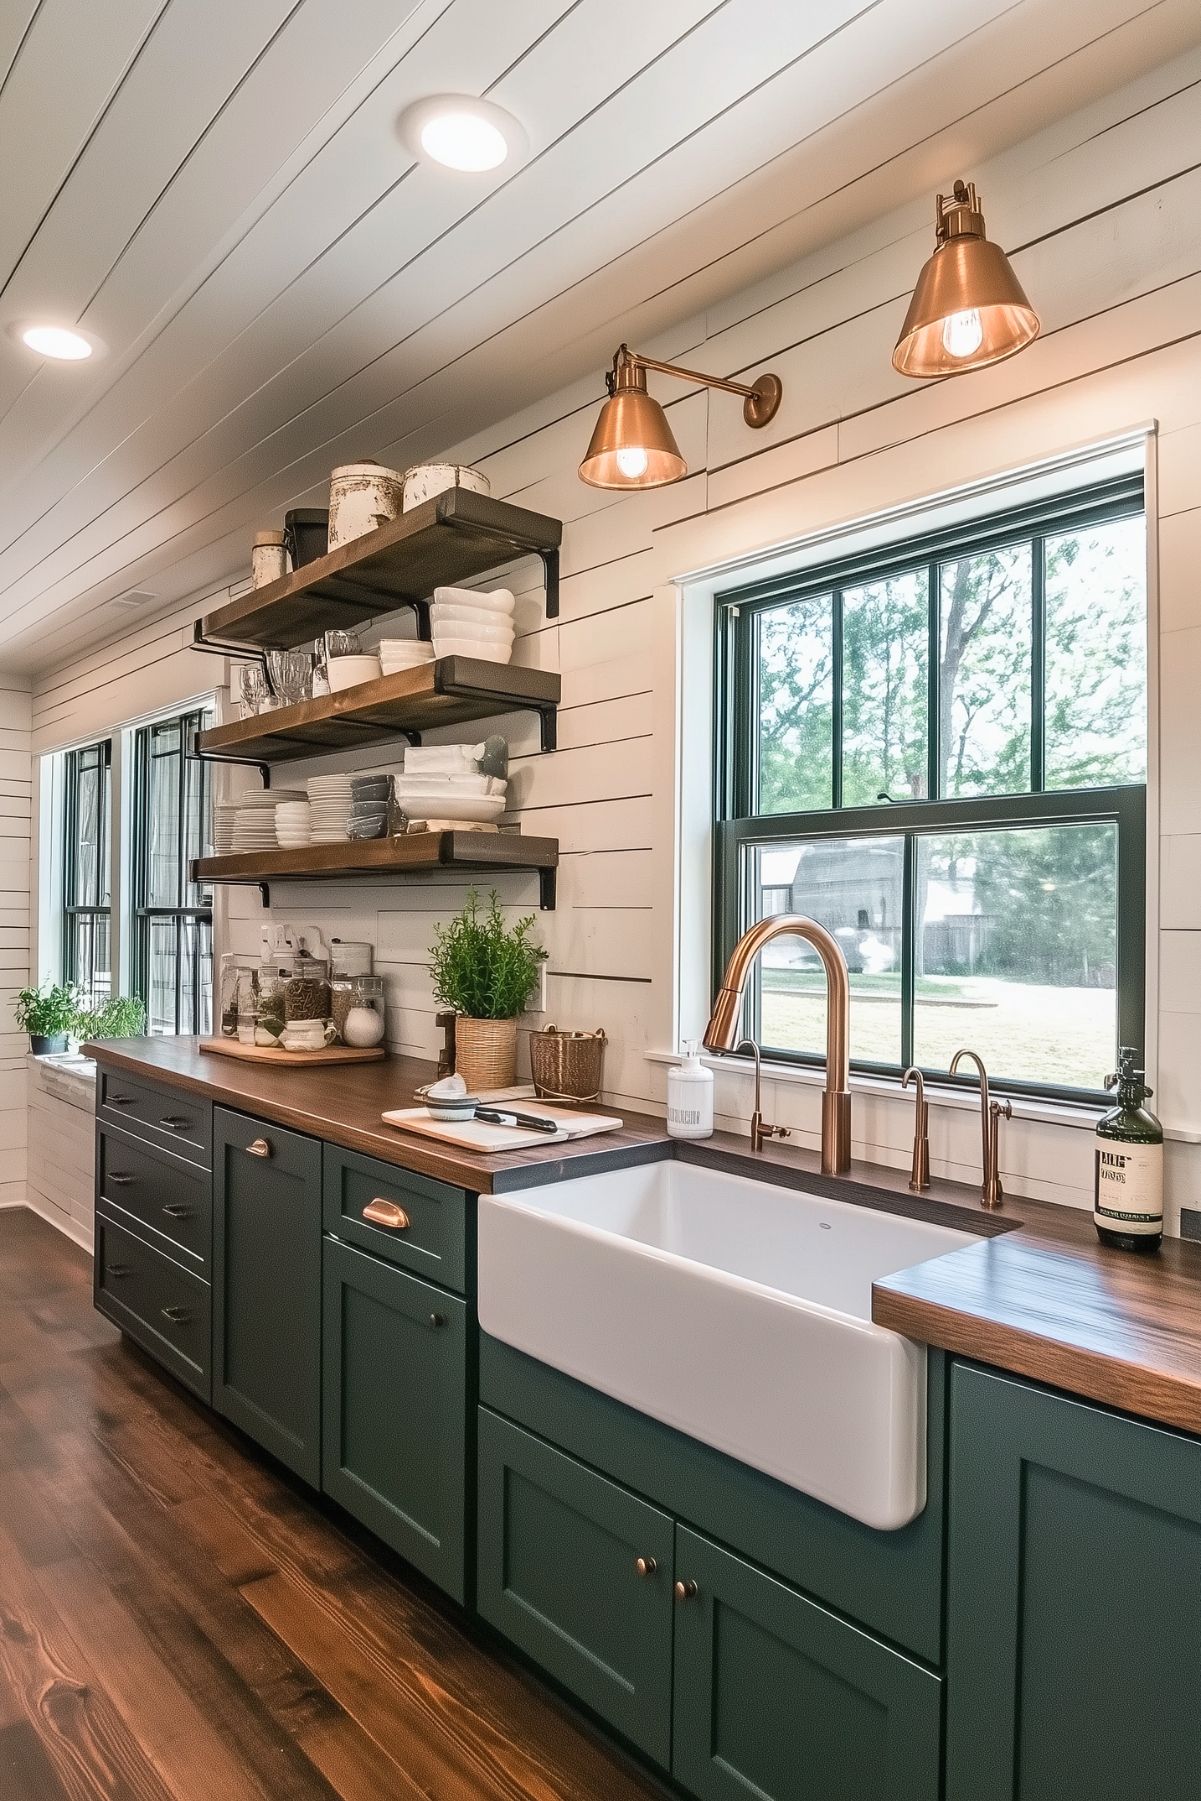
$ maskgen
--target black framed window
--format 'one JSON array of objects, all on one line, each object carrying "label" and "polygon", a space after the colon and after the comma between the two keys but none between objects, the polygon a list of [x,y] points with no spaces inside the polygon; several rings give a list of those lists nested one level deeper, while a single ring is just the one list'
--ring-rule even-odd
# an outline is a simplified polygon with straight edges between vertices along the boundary
[{"label": "black framed window", "polygon": [[[715,855],[715,960],[719,971],[741,931],[760,916],[788,911],[811,915],[834,932],[852,969],[851,1056],[857,1069],[888,1074],[914,1063],[943,1080],[952,1051],[965,1042],[982,1054],[999,1088],[1074,1098],[1097,1096],[1120,1042],[1141,1046],[1144,1037],[1146,694],[1145,518],[1141,476],[1118,479],[717,598],[718,753]],[[748,998],[748,1026],[777,1059],[820,1063],[824,1054],[825,989],[816,957],[801,942],[783,938],[767,948]]]},{"label": "black framed window", "polygon": [[202,708],[139,728],[134,737],[132,857],[132,988],[146,1002],[149,1033],[205,1033],[212,1028],[212,890],[189,880],[189,861],[206,853],[212,841],[212,808],[208,766],[193,754],[194,734],[212,722],[211,710]]},{"label": "black framed window", "polygon": [[76,983],[95,1006],[108,999],[112,991],[111,870],[111,743],[107,740],[68,752],[64,760],[62,952],[63,980]]}]

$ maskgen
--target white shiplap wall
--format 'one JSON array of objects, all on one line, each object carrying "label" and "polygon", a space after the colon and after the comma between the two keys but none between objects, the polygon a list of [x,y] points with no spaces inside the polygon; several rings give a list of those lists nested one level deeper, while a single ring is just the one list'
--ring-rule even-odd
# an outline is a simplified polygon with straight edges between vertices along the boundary
[{"label": "white shiplap wall", "polygon": [[[599,399],[598,383],[581,384],[455,448],[487,470],[496,493],[565,518],[561,620],[546,623],[533,569],[514,571],[521,595],[519,661],[563,671],[559,754],[539,759],[532,721],[512,720],[516,801],[525,829],[558,835],[563,855],[558,911],[541,922],[550,951],[545,1016],[562,1025],[605,1026],[612,1040],[607,1075],[613,1100],[661,1107],[666,1073],[646,1052],[670,1050],[676,1025],[674,964],[680,926],[675,821],[681,767],[711,755],[707,735],[681,741],[679,577],[1153,422],[1151,543],[1158,570],[1159,654],[1151,656],[1159,741],[1151,798],[1162,829],[1162,894],[1150,992],[1149,1047],[1159,1046],[1158,1107],[1176,1137],[1169,1154],[1171,1212],[1201,1195],[1201,1067],[1201,800],[1195,773],[1201,740],[1201,601],[1195,577],[1201,529],[1201,54],[1191,53],[979,167],[939,171],[943,187],[959,172],[978,180],[992,233],[1009,247],[1044,320],[1044,338],[1012,362],[954,381],[918,386],[893,375],[888,354],[931,235],[927,202],[884,218],[643,347],[721,372],[777,370],[786,399],[772,427],[752,436],[728,396],[660,388],[693,474],[674,488],[622,499],[581,487],[574,472]],[[425,955],[433,922],[460,903],[463,882],[275,888],[275,914],[374,939],[390,985],[390,1041],[428,1054],[436,1043]],[[35,747],[50,748],[203,686],[202,660],[186,649],[182,614],[36,682]],[[1091,1164],[1088,1130],[1025,1117],[1003,1133],[1003,1172],[1011,1188],[1084,1205]],[[855,1150],[902,1166],[908,1156],[910,1105],[867,1092],[855,1104]],[[932,1151],[938,1169],[970,1180],[978,1164],[978,1126],[971,1110],[950,1105],[935,1111]],[[811,1084],[769,1082],[766,1109],[816,1144],[818,1096]],[[249,950],[257,945],[257,904],[231,890],[225,942]],[[745,1077],[723,1072],[717,1094],[723,1122],[739,1127],[748,1107]],[[532,905],[533,884],[512,877],[501,884],[506,904]]]},{"label": "white shiplap wall", "polygon": [[11,1007],[17,991],[28,983],[30,967],[30,859],[32,778],[30,685],[27,679],[0,671],[0,1207],[21,1204],[25,1198],[26,1152],[26,1083],[27,1039],[15,1030]]}]

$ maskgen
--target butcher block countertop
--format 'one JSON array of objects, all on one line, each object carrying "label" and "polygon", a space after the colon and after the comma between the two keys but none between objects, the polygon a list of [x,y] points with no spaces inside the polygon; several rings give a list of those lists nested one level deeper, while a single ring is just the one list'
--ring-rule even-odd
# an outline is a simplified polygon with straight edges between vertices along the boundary
[{"label": "butcher block countertop", "polygon": [[815,1153],[777,1142],[752,1155],[743,1137],[720,1133],[707,1141],[671,1141],[662,1120],[617,1108],[625,1121],[621,1132],[501,1154],[480,1155],[402,1134],[381,1122],[381,1112],[410,1103],[414,1088],[434,1078],[432,1064],[399,1056],[374,1064],[303,1071],[264,1068],[202,1053],[194,1038],[114,1040],[85,1047],[100,1063],[208,1096],[211,1100],[478,1193],[499,1193],[672,1155],[872,1207],[882,1207],[981,1233],[979,1242],[883,1279],[873,1287],[873,1320],[917,1340],[1201,1436],[1201,1246],[1169,1238],[1155,1255],[1134,1255],[1101,1247],[1087,1212],[1009,1196],[996,1214],[980,1210],[977,1189],[938,1181],[920,1198],[907,1194],[900,1171],[857,1163],[848,1177],[822,1177]]}]

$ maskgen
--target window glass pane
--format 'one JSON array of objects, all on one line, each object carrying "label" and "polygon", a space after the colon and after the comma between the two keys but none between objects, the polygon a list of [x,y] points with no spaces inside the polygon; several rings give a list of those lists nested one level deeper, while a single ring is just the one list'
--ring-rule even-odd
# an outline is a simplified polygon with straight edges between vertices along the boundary
[{"label": "window glass pane", "polygon": [[1117,1039],[1116,826],[1109,822],[922,837],[917,842],[914,1060],[923,1066],[944,1070],[957,1047],[968,1044],[982,1055],[992,1077],[1098,1090],[1113,1065]]},{"label": "window glass pane", "polygon": [[[801,913],[828,927],[842,948],[851,973],[851,1054],[854,1059],[890,1063],[899,1062],[901,1041],[900,993],[903,841],[900,837],[814,839],[804,843],[755,847],[752,852],[754,918],[787,912]],[[797,937],[783,937],[768,945],[758,961],[756,976],[761,1040],[769,1048],[824,1055],[826,1046],[826,994],[824,973],[816,953]]]},{"label": "window glass pane", "polygon": [[1071,788],[1144,781],[1146,770],[1146,651],[1145,522],[1141,515],[1045,540],[1046,647],[1046,685],[1045,780],[1047,788]]},{"label": "window glass pane", "polygon": [[939,752],[940,794],[950,796],[1025,792],[1031,783],[1030,740],[1032,661],[1031,546],[1024,543],[943,563],[939,571],[940,591]]},{"label": "window glass pane", "polygon": [[753,810],[765,814],[826,808],[832,804],[833,706],[832,600],[827,594],[773,608],[758,615],[755,644],[758,679],[758,798]]},{"label": "window glass pane", "polygon": [[174,1034],[176,1030],[176,951],[178,926],[176,919],[152,919],[146,922],[148,937],[147,974],[148,1032]]},{"label": "window glass pane", "polygon": [[110,916],[103,912],[71,914],[68,921],[67,975],[77,982],[91,1005],[98,1006],[111,997],[111,981]]},{"label": "window glass pane", "polygon": [[146,830],[147,867],[146,872],[146,904],[155,907],[174,907],[180,903],[180,731],[178,721],[150,728]]},{"label": "window glass pane", "polygon": [[925,798],[928,785],[928,733],[927,672],[929,625],[929,578],[927,567],[874,581],[843,591],[843,804],[850,806],[876,803],[882,792],[895,801]]}]

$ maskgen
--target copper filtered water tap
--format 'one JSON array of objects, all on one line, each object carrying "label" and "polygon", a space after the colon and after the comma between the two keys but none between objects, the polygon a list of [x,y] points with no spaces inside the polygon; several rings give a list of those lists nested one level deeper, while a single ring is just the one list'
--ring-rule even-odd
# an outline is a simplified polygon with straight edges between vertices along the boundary
[{"label": "copper filtered water tap", "polygon": [[928,1188],[930,1179],[928,1126],[929,1120],[929,1104],[926,1100],[924,1090],[924,1079],[920,1070],[913,1066],[905,1070],[901,1080],[902,1089],[908,1087],[911,1077],[915,1085],[915,1116],[911,1174],[908,1186],[911,1191],[920,1192]]},{"label": "copper filtered water tap", "polygon": [[999,1208],[1003,1203],[1003,1190],[999,1174],[999,1117],[1012,1118],[1012,1104],[1007,1098],[1004,1102],[990,1101],[987,1071],[979,1054],[962,1047],[953,1055],[948,1072],[954,1077],[962,1058],[968,1058],[976,1065],[980,1080],[982,1145],[982,1189],[980,1206],[989,1210]]}]

